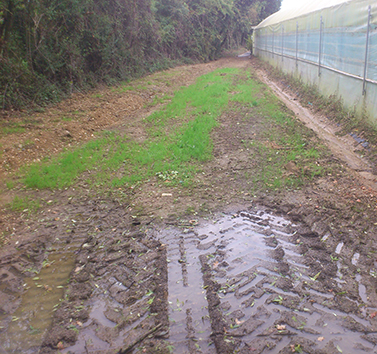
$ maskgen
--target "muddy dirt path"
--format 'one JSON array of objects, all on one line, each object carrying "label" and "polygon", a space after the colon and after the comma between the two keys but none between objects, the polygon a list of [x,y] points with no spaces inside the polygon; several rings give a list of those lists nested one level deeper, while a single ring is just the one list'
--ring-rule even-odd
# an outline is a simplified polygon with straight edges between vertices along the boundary
[{"label": "muddy dirt path", "polygon": [[276,95],[285,103],[287,107],[293,111],[299,119],[311,129],[323,140],[333,153],[336,156],[342,160],[352,171],[356,172],[359,178],[367,185],[377,191],[377,177],[373,173],[373,165],[362,155],[363,147],[360,142],[354,139],[349,135],[344,135],[340,136],[336,134],[341,131],[340,125],[330,121],[329,119],[322,115],[313,113],[309,109],[302,107],[292,93],[281,85],[269,79],[267,73],[259,69],[258,77],[271,88]]},{"label": "muddy dirt path", "polygon": [[[338,256],[353,251],[343,249],[343,243],[338,244],[334,251],[317,245],[322,251],[313,250],[303,257],[303,248],[308,247],[302,239],[317,237],[302,225],[293,223],[282,217],[275,216],[256,207],[246,212],[221,216],[202,223],[190,230],[174,229],[158,233],[168,248],[169,299],[170,339],[174,344],[176,353],[227,353],[238,352],[243,353],[271,351],[277,353],[299,352],[301,348],[310,353],[335,353],[340,351],[356,353],[374,350],[374,344],[369,341],[376,330],[376,323],[368,321],[366,313],[376,309],[358,306],[367,301],[365,289],[355,279],[343,280],[344,269],[358,265],[360,253],[353,253],[352,263],[335,260],[331,266],[324,264],[324,253],[333,252]],[[336,295],[347,293],[347,297],[340,302]],[[319,242],[324,243],[330,233],[326,233]]]},{"label": "muddy dirt path", "polygon": [[[262,190],[250,195],[250,174],[258,167],[243,143],[256,138],[253,121],[243,119],[251,110],[221,115],[219,127],[213,132],[214,158],[203,166],[203,173],[197,177],[195,189],[189,190],[166,186],[153,180],[132,189],[96,195],[79,185],[62,191],[47,192],[19,191],[32,198],[37,197],[46,202],[36,215],[14,214],[2,209],[1,225],[9,229],[8,244],[1,249],[0,272],[0,353],[293,353],[360,353],[377,351],[377,243],[376,191],[355,173],[335,152],[323,163],[336,165],[336,175],[329,174],[300,189],[277,192]],[[188,85],[198,76],[220,67],[260,68],[259,64],[247,58],[231,57],[216,62],[172,69],[159,94],[167,94],[184,83]],[[95,128],[125,129],[137,140],[144,134],[138,122],[156,107],[139,108]],[[80,98],[75,104],[95,108],[94,100],[108,98],[110,112],[117,111],[130,92],[116,93],[116,101],[107,90],[101,97]],[[55,142],[62,149],[80,136],[71,134]],[[35,147],[35,157],[40,158],[45,152]],[[33,136],[35,127],[22,134]],[[78,131],[86,125],[85,119],[77,127]],[[353,153],[355,147],[351,142],[347,149]],[[161,76],[145,79],[158,82]],[[23,159],[17,154],[14,165]],[[46,128],[54,121],[46,119]],[[56,134],[48,129],[43,134]]]}]

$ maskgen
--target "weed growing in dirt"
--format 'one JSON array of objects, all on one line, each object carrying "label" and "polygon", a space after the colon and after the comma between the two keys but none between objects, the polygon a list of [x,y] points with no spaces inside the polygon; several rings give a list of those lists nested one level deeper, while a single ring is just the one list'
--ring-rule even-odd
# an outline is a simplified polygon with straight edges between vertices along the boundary
[{"label": "weed growing in dirt", "polygon": [[15,187],[15,182],[11,180],[5,182],[6,184],[7,189],[11,190],[12,189]]},{"label": "weed growing in dirt", "polygon": [[0,232],[0,247],[4,246],[7,242],[7,240],[5,232],[1,231],[3,232]]},{"label": "weed growing in dirt", "polygon": [[0,133],[1,135],[5,135],[17,133],[21,133],[25,132],[25,128],[20,125],[19,123],[9,122],[4,126],[0,128]]},{"label": "weed growing in dirt", "polygon": [[23,198],[16,196],[10,204],[10,207],[12,211],[16,211],[20,212],[20,211],[32,213],[37,211],[41,206],[39,202],[40,201],[29,199],[31,198],[25,197]]},{"label": "weed growing in dirt", "polygon": [[72,121],[72,117],[63,116],[62,115],[61,120],[67,122]]},{"label": "weed growing in dirt", "polygon": [[[258,165],[251,178],[253,182],[253,189],[279,189],[287,187],[296,188],[304,184],[304,182],[324,173],[324,168],[317,162],[324,158],[326,149],[317,145],[313,140],[313,134],[294,118],[286,108],[263,84],[253,81],[251,85],[237,84],[237,93],[233,96],[232,100],[242,104],[249,102],[252,106],[253,114],[261,119],[253,119],[256,137],[250,146]],[[243,142],[245,148],[248,149],[249,145]]]}]

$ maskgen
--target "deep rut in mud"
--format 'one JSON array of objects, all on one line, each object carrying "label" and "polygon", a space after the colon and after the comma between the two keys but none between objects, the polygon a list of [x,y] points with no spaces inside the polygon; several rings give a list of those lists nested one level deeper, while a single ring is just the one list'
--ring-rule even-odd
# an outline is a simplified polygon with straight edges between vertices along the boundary
[{"label": "deep rut in mud", "polygon": [[[2,349],[6,353],[158,353],[289,353],[293,352],[316,353],[353,353],[376,352],[377,328],[373,314],[376,309],[367,306],[369,301],[359,268],[360,254],[345,247],[342,242],[334,246],[326,245],[331,233],[325,232],[321,235],[304,225],[296,224],[261,207],[233,214],[224,214],[207,219],[193,220],[163,229],[149,229],[140,232],[137,220],[131,225],[123,209],[97,205],[92,210],[90,216],[78,213],[75,244],[68,244],[63,238],[50,245],[50,262],[54,254],[64,278],[67,268],[73,268],[62,299],[53,313],[52,323],[43,338],[16,334],[25,332],[31,321],[23,306],[18,328],[2,334]],[[42,307],[51,308],[53,298],[45,295],[33,300],[36,312]],[[39,275],[41,284],[55,282],[43,270]],[[347,271],[357,269],[355,278],[349,278]],[[105,224],[101,221],[104,214],[112,215]],[[56,282],[65,283],[55,269]],[[113,228],[114,222],[124,219],[125,223]],[[325,261],[325,254],[331,254],[332,263]],[[76,257],[73,266],[72,257],[75,253]],[[31,301],[29,294],[26,300]]]},{"label": "deep rut in mud", "polygon": [[[163,233],[162,241],[168,244],[169,266],[169,298],[170,340],[175,347],[174,353],[257,353],[268,352],[279,353],[300,352],[319,353],[346,352],[353,353],[373,351],[375,335],[369,333],[377,330],[365,318],[366,309],[358,311],[365,295],[359,284],[358,294],[354,294],[353,299],[337,297],[334,291],[342,292],[342,285],[347,283],[341,279],[341,270],[343,266],[340,262],[329,265],[302,255],[303,246],[301,238],[314,237],[320,249],[329,235],[325,235],[322,241],[313,233],[299,225],[295,225],[283,218],[260,211],[256,212],[242,212],[237,215],[225,215],[219,219],[184,231],[175,229]],[[335,277],[326,281],[338,283],[339,289],[331,291],[318,279],[327,268],[337,268]],[[335,251],[339,254],[341,250],[341,243]]]}]

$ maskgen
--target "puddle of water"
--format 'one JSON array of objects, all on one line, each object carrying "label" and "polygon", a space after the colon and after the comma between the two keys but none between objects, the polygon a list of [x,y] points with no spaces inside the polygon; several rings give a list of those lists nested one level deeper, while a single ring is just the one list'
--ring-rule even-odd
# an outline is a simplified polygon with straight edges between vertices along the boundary
[{"label": "puddle of water", "polygon": [[92,303],[91,306],[90,319],[95,320],[100,324],[109,328],[112,328],[116,326],[116,323],[115,323],[111,321],[106,317],[104,313],[109,305],[105,299],[100,299],[96,298],[98,299]]},{"label": "puddle of water", "polygon": [[[257,273],[259,266],[267,260],[272,263],[276,263],[268,255],[267,250],[272,248],[266,246],[264,230],[273,228],[273,233],[287,237],[292,236],[286,229],[290,222],[282,218],[277,218],[266,213],[258,216],[241,212],[239,216],[225,215],[214,222],[206,222],[196,227],[194,234],[184,235],[178,230],[163,231],[160,235],[161,242],[168,245],[167,249],[169,262],[168,268],[169,288],[169,316],[171,323],[169,341],[175,345],[174,353],[186,353],[188,337],[194,335],[187,330],[188,320],[195,324],[195,337],[201,339],[202,343],[210,343],[211,330],[207,307],[206,293],[203,287],[202,273],[199,255],[207,255],[208,263],[213,269],[214,277],[224,289],[228,290],[226,284],[231,281],[233,292],[218,292],[222,303],[228,302],[233,310],[241,308],[247,317],[251,315],[257,305],[263,303],[270,294],[267,293],[246,307],[240,304],[254,293],[248,290],[262,281],[266,276]],[[287,242],[286,247],[290,249],[291,245]],[[290,251],[295,257],[300,255]],[[226,278],[219,274],[226,273]],[[251,282],[249,276],[255,277]],[[273,274],[270,270],[267,274]]]},{"label": "puddle of water", "polygon": [[332,314],[334,318],[341,319],[346,317],[347,316],[352,317],[355,321],[360,323],[366,327],[369,327],[370,325],[369,321],[368,321],[357,316],[353,314],[348,314],[344,312],[335,309],[329,308],[323,305],[314,302],[313,307],[319,310],[320,310],[320,312]]},{"label": "puddle of water", "polygon": [[[264,240],[265,235],[255,230],[263,231],[267,226],[256,225],[262,218],[256,219],[244,214],[237,217],[226,215],[214,222],[208,222],[196,227],[193,235],[181,235],[179,230],[161,232],[160,241],[168,245],[168,257],[170,261],[168,267],[169,289],[169,317],[171,322],[169,342],[174,343],[176,353],[182,353],[187,352],[186,343],[188,337],[193,335],[204,343],[211,343],[210,335],[211,331],[207,307],[206,292],[203,288],[202,272],[199,255],[207,255],[209,265],[213,267],[215,277],[219,270],[226,272],[226,278],[218,278],[219,283],[225,285],[228,280],[241,275],[245,272],[249,272],[263,260],[269,259],[266,253],[267,247]],[[238,291],[238,293],[247,289],[262,280],[264,276],[258,276],[253,280],[247,283],[248,277],[240,277],[240,281],[233,285],[235,290],[239,284],[244,284]],[[220,294],[223,301],[235,299],[234,293]],[[188,321],[194,323],[195,333],[188,333],[187,326]],[[179,238],[180,246],[176,245]],[[203,343],[198,343],[201,347]]]},{"label": "puddle of water", "polygon": [[[299,296],[292,287],[284,287],[284,281],[301,282],[309,277],[303,274],[308,267],[303,265],[303,256],[295,251],[295,245],[289,242],[293,224],[281,217],[276,217],[267,213],[257,212],[256,214],[242,213],[238,216],[224,215],[215,221],[202,223],[189,232],[178,229],[161,230],[159,237],[161,242],[167,245],[168,271],[168,294],[170,329],[168,341],[174,346],[174,354],[187,353],[190,341],[207,350],[212,341],[211,336],[212,332],[203,280],[202,267],[199,259],[201,255],[206,256],[207,262],[212,269],[213,278],[223,287],[228,283],[232,283],[233,292],[218,292],[221,304],[228,303],[228,309],[224,311],[224,316],[236,310],[242,312],[242,321],[246,321],[259,312],[258,308],[264,307],[271,315],[260,315],[263,323],[254,331],[241,339],[250,342],[280,319],[283,311],[291,311],[305,317],[307,326],[316,330],[322,334],[313,334],[291,329],[296,333],[317,342],[318,336],[324,335],[325,341],[318,345],[322,348],[331,340],[336,340],[341,348],[353,348],[353,344],[358,342],[371,349],[371,344],[361,340],[360,333],[352,332],[341,326],[339,320],[347,314],[313,303],[316,310],[312,313],[297,311],[284,306],[278,302],[266,303],[272,292],[278,297],[290,296],[294,298]],[[49,261],[55,260],[51,267],[42,269],[38,280],[27,279],[27,284],[30,288],[23,298],[23,302],[15,316],[20,317],[11,324],[7,333],[1,334],[0,341],[5,353],[35,353],[41,341],[43,333],[51,322],[53,306],[58,302],[64,291],[56,286],[64,286],[74,263],[73,250],[68,254],[50,253]],[[95,321],[109,328],[114,328],[116,324],[106,318],[104,313],[108,305],[119,306],[99,299],[90,304],[90,319],[83,326],[76,345],[66,349],[64,352],[85,353],[93,350],[106,351],[111,346],[97,337],[91,324]],[[284,251],[283,260],[270,259],[272,248],[266,245],[266,234],[274,234],[279,245]],[[290,273],[295,272],[297,280],[280,274],[278,266],[280,261],[289,264]],[[122,346],[126,333],[146,318],[142,318],[123,330],[114,345]],[[308,293],[314,295],[311,299],[330,299],[333,295],[307,288]],[[355,278],[359,285],[359,293],[362,300],[367,303],[365,286],[360,282],[361,277],[358,273]],[[333,313],[337,314],[322,327],[317,322],[323,314],[328,315]],[[291,339],[285,336],[274,349],[274,353],[288,345]],[[338,260],[338,272],[336,280],[342,282],[341,266]],[[356,321],[368,327],[368,321],[352,316]],[[125,291],[125,287],[114,279],[113,285]],[[352,264],[356,265],[360,256],[357,252],[352,259]],[[335,253],[340,254],[344,243],[338,243]],[[279,287],[275,286],[274,280],[281,280]],[[300,298],[300,306],[308,298]],[[37,334],[31,335],[34,328],[39,330]],[[362,352],[354,349],[354,353]]]},{"label": "puddle of water", "polygon": [[49,266],[42,268],[41,272],[33,278],[26,278],[25,281],[27,289],[23,295],[21,304],[14,314],[11,322],[6,332],[0,334],[0,342],[3,350],[7,353],[35,353],[42,340],[44,332],[48,329],[52,321],[54,307],[62,297],[67,278],[74,266],[75,256],[71,253],[52,252],[48,258]]},{"label": "puddle of water", "polygon": [[[172,230],[160,236],[160,241],[167,244],[168,272],[168,282],[169,294],[168,298],[170,327],[169,342],[173,343],[175,353],[184,353],[187,345],[188,338],[195,338],[196,342],[199,346],[208,346],[211,341],[209,337],[211,333],[209,319],[209,315],[207,307],[206,292],[203,287],[203,283],[199,258],[200,254],[208,253],[208,250],[197,251],[198,240],[194,234],[186,235],[182,235],[180,230]],[[209,232],[200,232],[208,236],[203,242],[207,243],[212,241],[217,237]]]},{"label": "puddle of water", "polygon": [[86,328],[80,332],[78,339],[75,345],[61,351],[62,354],[71,353],[89,353],[94,350],[98,350],[105,351],[111,348],[108,342],[103,341],[96,336],[91,328]]},{"label": "puddle of water", "polygon": [[251,55],[251,52],[248,52],[238,55],[239,58],[248,57]]},{"label": "puddle of water", "polygon": [[[305,318],[305,328],[299,330],[292,328],[294,332],[316,342],[319,336],[324,336],[325,340],[317,346],[323,349],[330,340],[334,340],[342,349],[353,348],[354,353],[361,353],[362,351],[354,347],[354,343],[360,343],[371,349],[371,344],[360,338],[362,333],[352,332],[341,324],[341,320],[347,314],[327,308],[318,304],[314,304],[318,311],[311,313],[287,308],[281,304],[273,302],[267,305],[266,300],[271,297],[271,292],[281,297],[288,296],[297,298],[298,294],[293,291],[284,291],[271,284],[271,279],[282,277],[280,273],[272,271],[278,262],[268,257],[268,252],[271,248],[265,245],[266,236],[264,230],[269,229],[269,234],[275,235],[278,244],[284,251],[284,261],[290,265],[292,271],[295,267],[300,281],[309,280],[308,276],[302,273],[309,267],[302,264],[304,257],[295,251],[295,245],[289,242],[289,238],[293,235],[291,231],[292,224],[282,218],[275,218],[267,213],[261,214],[240,213],[241,220],[237,217],[232,219],[225,216],[215,224],[221,226],[221,233],[211,224],[198,229],[199,234],[212,235],[205,242],[215,241],[207,253],[215,252],[219,243],[223,240],[223,257],[230,266],[224,268],[225,275],[215,279],[222,285],[234,278],[233,292],[220,293],[221,304],[228,304],[224,316],[229,315],[232,311],[241,310],[243,315],[242,321],[246,321],[257,313],[261,305],[271,313],[257,329],[250,334],[243,337],[244,342],[252,341],[256,336],[274,325],[284,310],[299,314]],[[325,300],[334,298],[332,294],[325,294],[313,289],[307,289],[308,293]],[[286,336],[273,350],[286,347],[291,340]],[[344,282],[340,262],[338,262],[338,271],[336,280],[340,283]],[[361,298],[366,300],[365,288],[357,278]],[[361,319],[354,315],[350,315],[354,320],[366,326],[370,325],[367,321]],[[344,243],[340,242],[335,249],[337,254],[341,253]],[[247,274],[253,274],[253,280],[248,281]],[[330,316],[325,318],[327,322],[320,321],[323,315]],[[359,255],[353,256],[353,262],[357,262]],[[329,233],[323,238],[324,242],[329,237]],[[336,315],[332,321],[331,317],[332,313]],[[266,292],[261,296],[260,291]],[[315,333],[308,333],[313,329]],[[304,331],[309,327],[309,332]]]}]

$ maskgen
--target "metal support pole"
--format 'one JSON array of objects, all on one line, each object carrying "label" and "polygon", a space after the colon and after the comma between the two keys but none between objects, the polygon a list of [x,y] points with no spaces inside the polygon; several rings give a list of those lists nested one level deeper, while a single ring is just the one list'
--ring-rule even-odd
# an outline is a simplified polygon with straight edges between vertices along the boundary
[{"label": "metal support pole", "polygon": [[298,28],[299,30],[298,20],[296,23],[296,67],[298,67]]},{"label": "metal support pole", "polygon": [[273,33],[272,34],[272,54],[274,57],[274,29],[272,29]]},{"label": "metal support pole", "polygon": [[263,29],[264,37],[265,46],[265,50],[267,50],[267,36],[266,29]]},{"label": "metal support pole", "polygon": [[282,56],[282,62],[284,59],[284,26],[282,26],[282,54],[281,52]]},{"label": "metal support pole", "polygon": [[323,25],[323,19],[321,15],[320,20],[320,33],[319,48],[319,52],[318,75],[319,77],[321,74],[321,61],[322,51],[322,47]]},{"label": "metal support pole", "polygon": [[368,61],[369,45],[370,29],[371,11],[371,6],[369,6],[368,9],[367,33],[366,40],[365,56],[364,65],[363,85],[363,90],[362,94],[365,95],[366,93],[366,81],[367,71]]}]

